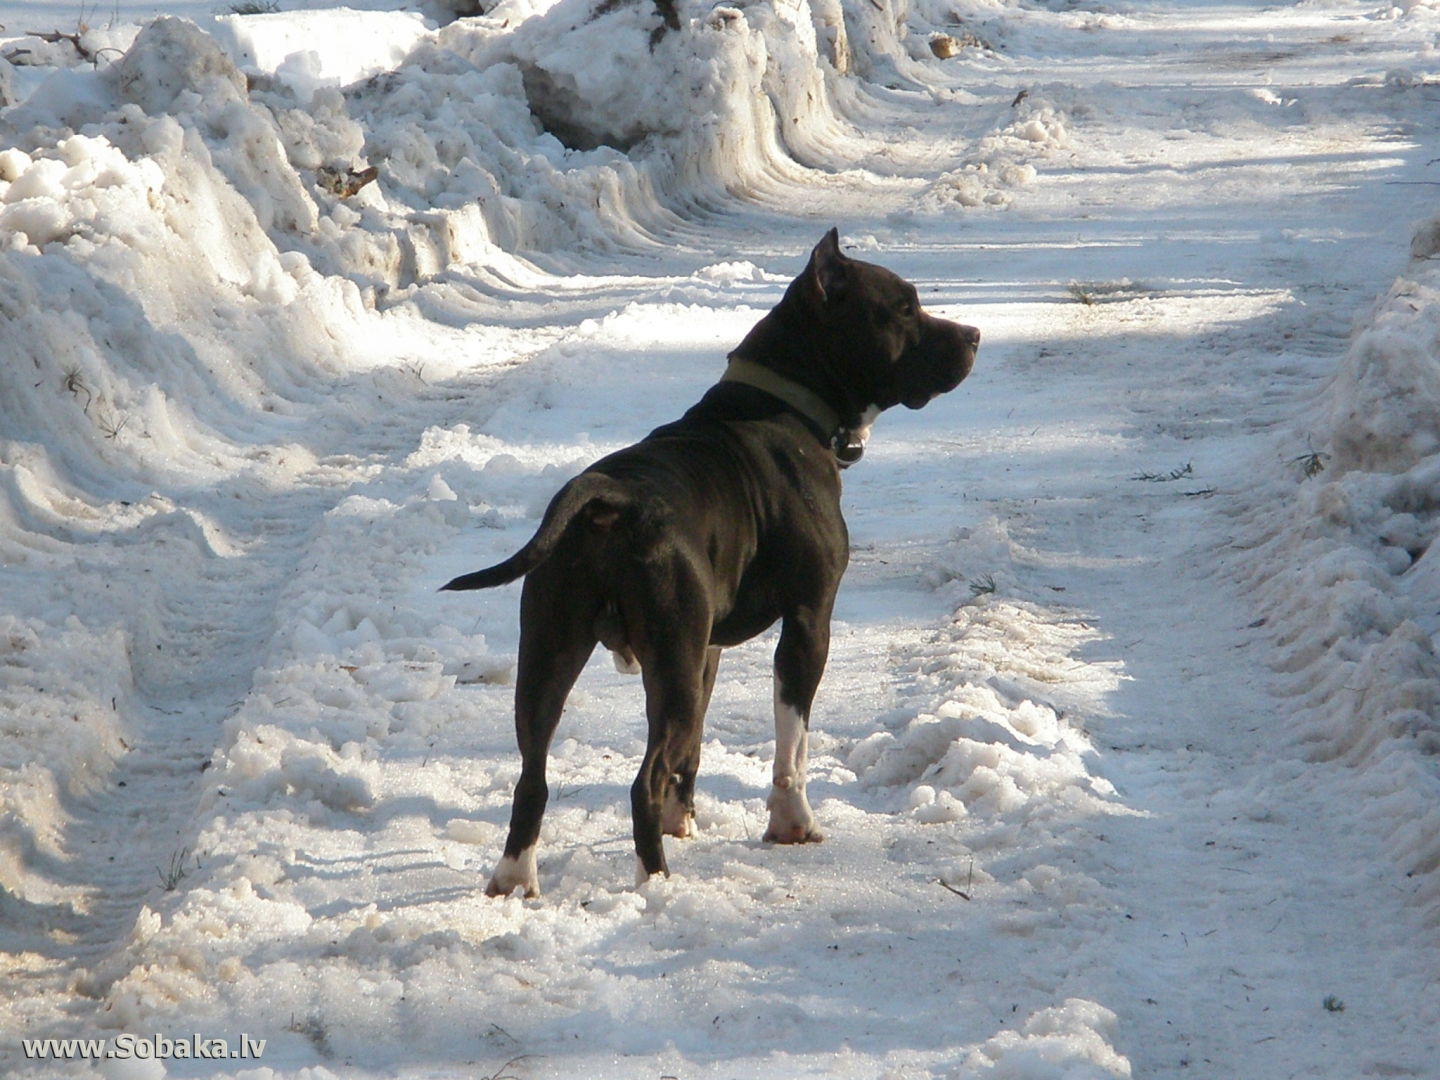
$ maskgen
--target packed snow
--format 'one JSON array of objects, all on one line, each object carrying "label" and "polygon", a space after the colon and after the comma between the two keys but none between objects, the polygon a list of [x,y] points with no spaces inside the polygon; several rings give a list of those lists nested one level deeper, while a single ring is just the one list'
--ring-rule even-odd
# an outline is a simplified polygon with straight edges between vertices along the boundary
[{"label": "packed snow", "polygon": [[[1440,12],[1433,4],[897,0],[611,0],[243,5],[117,1],[108,11],[0,0],[0,1071],[15,1076],[325,1080],[335,1077],[851,1077],[882,1080],[1440,1076],[1440,554],[1440,216],[1435,215]],[[932,312],[979,326],[985,338],[972,378],[922,411],[886,414],[844,486],[853,549],[813,723],[808,788],[826,842],[789,848],[762,843],[773,743],[769,635],[726,652],[706,726],[694,839],[666,841],[673,877],[634,885],[628,791],[645,745],[641,687],[598,654],[580,678],[553,746],[537,900],[485,898],[519,771],[511,709],[519,587],[455,596],[436,587],[517,550],[562,482],[696,401],[833,223],[848,252],[911,277]],[[57,1059],[47,1039],[141,1040],[150,1057]],[[202,1036],[264,1051],[241,1059],[194,1056]]]}]

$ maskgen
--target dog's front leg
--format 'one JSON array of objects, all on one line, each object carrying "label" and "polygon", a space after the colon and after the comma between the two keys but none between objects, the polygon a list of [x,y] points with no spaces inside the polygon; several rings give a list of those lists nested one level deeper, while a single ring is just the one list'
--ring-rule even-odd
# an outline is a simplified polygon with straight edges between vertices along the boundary
[{"label": "dog's front leg", "polygon": [[813,697],[823,671],[828,652],[829,611],[823,613],[807,612],[785,617],[774,663],[774,708],[776,732],[776,745],[772,788],[767,802],[770,818],[764,841],[785,844],[817,842],[823,839],[805,794],[809,715]]}]

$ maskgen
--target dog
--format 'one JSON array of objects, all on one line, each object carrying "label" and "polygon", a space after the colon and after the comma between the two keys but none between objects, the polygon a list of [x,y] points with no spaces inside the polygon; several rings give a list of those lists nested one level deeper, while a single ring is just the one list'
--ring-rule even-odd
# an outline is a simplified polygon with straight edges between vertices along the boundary
[{"label": "dog", "polygon": [[703,722],[723,648],[747,641],[781,621],[772,670],[776,744],[766,841],[781,845],[822,840],[804,790],[811,704],[827,661],[831,611],[848,558],[849,540],[840,505],[840,469],[859,457],[875,416],[896,404],[916,409],[956,387],[972,370],[980,331],[924,313],[914,286],[885,268],[844,256],[834,228],[815,247],[803,272],[728,358],[726,374],[682,418],[592,465],[555,494],[535,535],[515,555],[495,566],[453,579],[443,590],[483,589],[523,578],[514,717],[522,762],[506,846],[486,890],[489,896],[540,895],[535,851],[547,798],[547,753],[569,692],[598,641],[612,651],[619,670],[642,674],[648,724],[648,745],[630,795],[640,879],[669,874],[661,835],[691,837]]}]

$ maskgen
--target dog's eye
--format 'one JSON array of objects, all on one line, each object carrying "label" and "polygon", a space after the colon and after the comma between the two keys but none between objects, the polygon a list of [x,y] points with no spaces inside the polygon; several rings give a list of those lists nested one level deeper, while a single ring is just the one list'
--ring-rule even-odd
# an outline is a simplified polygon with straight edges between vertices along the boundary
[{"label": "dog's eye", "polygon": [[898,307],[897,312],[900,318],[907,320],[914,317],[915,313],[915,306],[909,302],[903,302]]}]

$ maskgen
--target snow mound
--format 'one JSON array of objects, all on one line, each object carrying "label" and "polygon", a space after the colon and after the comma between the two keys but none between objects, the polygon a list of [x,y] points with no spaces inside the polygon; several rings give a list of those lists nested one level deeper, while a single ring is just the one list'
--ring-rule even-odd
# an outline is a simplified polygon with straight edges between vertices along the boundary
[{"label": "snow mound", "polygon": [[[833,142],[846,138],[850,130],[838,113],[833,86],[837,75],[815,28],[839,25],[834,12],[817,17],[808,0],[791,0],[773,5],[715,5],[687,0],[659,6],[646,0],[564,0],[535,15],[527,0],[506,0],[482,22],[457,23],[440,32],[438,45],[464,57],[496,81],[508,74],[503,94],[519,103],[544,132],[526,153],[538,153],[570,182],[602,183],[613,191],[596,193],[609,217],[621,210],[643,228],[657,201],[680,209],[718,197],[764,189],[776,178],[797,176],[795,161],[825,160]],[[513,32],[498,34],[491,28],[496,21],[518,23]],[[596,240],[600,231],[577,218],[585,239]],[[624,199],[619,207],[604,207],[605,200]]]},{"label": "snow mound", "polygon": [[1124,812],[1107,798],[1114,790],[1103,778],[1091,776],[1084,759],[1094,751],[1084,733],[1064,721],[1066,709],[1052,699],[1067,681],[1094,678],[1098,673],[1079,670],[1069,658],[1075,646],[1094,634],[1074,623],[1069,623],[1034,605],[1006,600],[987,600],[960,608],[941,642],[924,647],[900,668],[938,690],[934,702],[897,732],[880,731],[859,742],[848,755],[847,764],[868,786],[912,786],[911,805],[916,818],[928,822],[959,820],[974,812],[988,816],[1017,815],[1026,822],[1061,815]]},{"label": "snow mound", "polygon": [[[1386,835],[1407,873],[1431,876],[1416,896],[1440,917],[1440,834],[1433,823],[1440,818],[1440,562],[1433,541],[1440,529],[1440,273],[1417,262],[1411,276],[1399,279],[1364,318],[1335,375],[1308,415],[1311,440],[1298,458],[1290,449],[1280,470],[1288,480],[1265,487],[1241,516],[1242,579],[1253,585],[1279,647],[1275,664],[1284,690],[1298,698],[1295,732],[1314,759],[1343,761],[1358,769],[1369,816]],[[1433,221],[1418,229],[1411,252],[1425,258],[1440,232]]]},{"label": "snow mound", "polygon": [[1368,321],[1351,346],[1328,393],[1328,426],[1334,471],[1400,474],[1440,450],[1440,275],[1428,270],[1414,280],[1400,279],[1376,305]]},{"label": "snow mound", "polygon": [[1038,175],[1033,161],[1042,161],[1068,146],[1069,119],[1066,113],[1040,98],[1027,97],[1012,107],[1013,119],[979,139],[962,168],[944,173],[932,182],[922,198],[922,205],[934,212],[956,206],[967,208],[984,206],[1003,207],[1012,203],[1016,192],[1034,186]]},{"label": "snow mound", "polygon": [[[250,202],[237,193],[199,137],[167,115],[152,119],[130,104],[92,135],[72,135],[32,154],[13,147],[0,153],[0,223],[7,245],[0,257],[0,306],[10,326],[0,348],[0,438],[25,441],[64,478],[118,471],[142,482],[252,471],[274,475],[250,445],[255,422],[268,414],[288,414],[301,386],[345,366],[327,329],[352,326],[363,313],[359,294],[352,283],[315,274],[303,253],[279,252],[263,231],[257,202],[270,223],[308,216],[298,188]],[[264,176],[280,147],[261,144],[230,159],[237,174]],[[131,87],[142,95],[171,92],[164,82]],[[291,466],[302,465],[305,455],[296,447]]]},{"label": "snow mound", "polygon": [[1065,717],[1095,709],[1120,680],[1116,664],[1076,662],[1076,648],[1101,636],[1082,621],[1016,596],[1014,564],[1030,556],[993,517],[974,529],[959,532],[940,566],[927,575],[938,589],[953,590],[965,580],[956,566],[987,566],[983,588],[958,607],[948,627],[926,643],[909,649],[897,668],[913,680],[926,705],[894,729],[878,731],[854,744],[845,762],[866,787],[908,787],[910,813],[923,823],[957,822],[977,814],[981,820],[1021,821],[1028,825],[1076,817],[1129,812],[1112,798],[1114,787],[1087,767],[1095,752],[1085,732]]},{"label": "snow mound", "polygon": [[1029,1016],[1019,1031],[1002,1031],[974,1051],[963,1067],[948,1074],[950,1080],[1102,1080],[1128,1080],[1132,1073],[1128,1059],[1117,1052],[1108,1040],[1114,1038],[1117,1018],[1113,1012],[1092,1001],[1071,997],[1060,1006],[1043,1009]]},{"label": "snow mound", "polygon": [[116,76],[121,99],[139,104],[149,115],[159,115],[173,110],[181,94],[192,93],[202,99],[211,98],[217,104],[228,105],[243,100],[247,91],[245,78],[216,42],[192,23],[174,17],[163,17],[154,22],[142,32],[119,64]]}]

